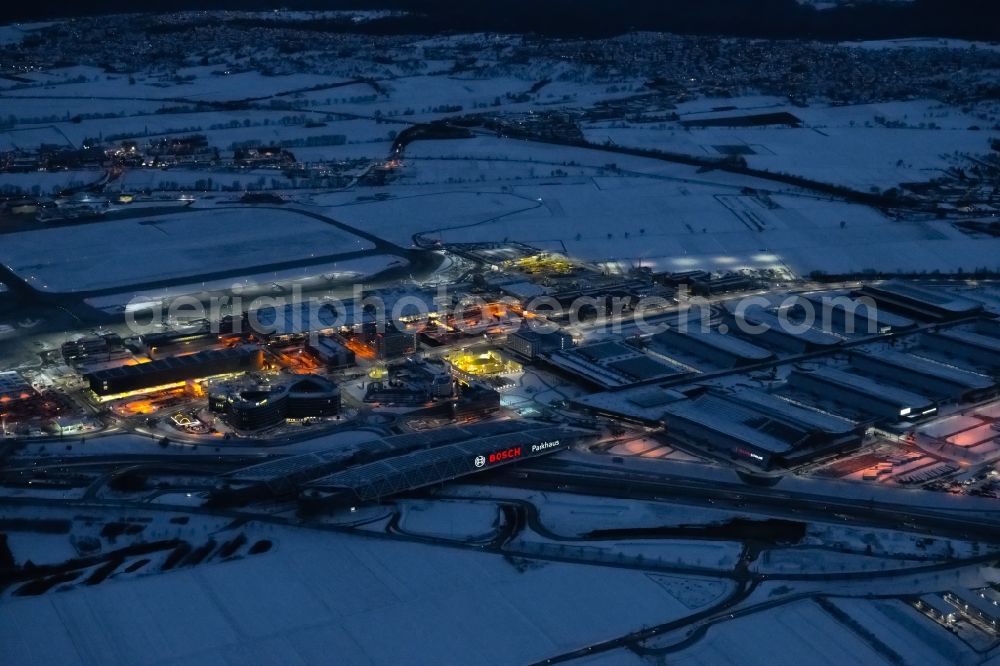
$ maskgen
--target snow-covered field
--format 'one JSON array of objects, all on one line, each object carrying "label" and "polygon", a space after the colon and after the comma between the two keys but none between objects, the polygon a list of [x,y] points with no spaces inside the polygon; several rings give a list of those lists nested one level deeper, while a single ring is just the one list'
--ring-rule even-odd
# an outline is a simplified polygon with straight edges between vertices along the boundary
[{"label": "snow-covered field", "polygon": [[[614,260],[666,270],[692,269],[731,270],[745,267],[788,268],[801,275],[818,270],[835,273],[872,269],[944,271],[998,266],[990,246],[969,238],[946,223],[897,222],[870,208],[806,195],[799,191],[729,174],[697,173],[695,169],[646,159],[615,155],[620,174],[599,170],[609,162],[609,156],[599,152],[486,138],[420,143],[409,147],[404,178],[391,191],[395,196],[387,200],[358,202],[355,196],[337,193],[316,203],[330,202],[330,214],[349,224],[381,233],[398,243],[408,242],[414,231],[448,243],[515,240],[589,260]],[[480,179],[468,164],[490,164],[521,169],[517,177]],[[744,194],[745,186],[781,191],[767,197]],[[466,170],[465,182],[456,182],[450,165]],[[555,168],[570,173],[565,177],[547,176]],[[449,161],[422,160],[433,156],[453,158]],[[507,159],[488,159],[502,154],[510,147]]]},{"label": "snow-covered field", "polygon": [[176,279],[201,273],[245,268],[291,260],[370,249],[374,245],[318,220],[280,209],[235,208],[223,210],[194,211],[147,218],[97,222],[74,227],[70,233],[64,227],[5,235],[0,246],[0,261],[39,289],[61,292],[117,287],[153,280]]},{"label": "snow-covered field", "polygon": [[[903,658],[902,663],[972,663],[973,654],[954,637],[900,602],[876,602],[848,600],[844,608],[859,625],[875,634],[882,643],[876,648],[862,635],[841,623],[821,606],[813,601],[800,601],[712,626],[705,638],[686,649],[670,655],[671,663],[687,665],[730,663],[740,663],[748,666],[781,663],[812,664],[868,664],[887,663],[895,653]],[[764,638],[766,636],[780,637],[780,646]],[[880,651],[881,645],[887,645],[890,651]]]},{"label": "snow-covered field", "polygon": [[397,503],[402,513],[399,526],[405,533],[455,540],[478,540],[490,537],[499,525],[499,513],[496,505],[489,503],[480,503],[437,501],[431,502],[414,500]]},{"label": "snow-covered field", "polygon": [[[407,261],[396,256],[380,254],[339,261],[326,264],[318,264],[264,273],[245,273],[234,279],[211,280],[203,282],[177,285],[157,290],[131,291],[85,299],[86,304],[111,312],[118,312],[123,309],[136,310],[161,306],[173,298],[184,295],[208,298],[210,294],[225,291],[248,294],[263,292],[267,295],[282,294],[298,286],[303,289],[320,287],[349,280],[359,282],[387,270],[407,265]],[[251,300],[246,306],[253,305]]]},{"label": "snow-covered field", "polygon": [[688,114],[683,107],[678,110],[681,120],[739,116],[743,114],[787,112],[802,120],[802,127],[730,127],[686,128],[674,123],[642,124],[622,127],[620,122],[593,124],[585,128],[585,136],[595,144],[610,141],[618,145],[657,149],[709,157],[721,157],[724,147],[737,146],[749,151],[744,156],[750,166],[774,172],[795,173],[818,181],[844,185],[865,191],[874,186],[885,189],[907,182],[925,182],[941,176],[948,167],[971,165],[957,157],[958,153],[981,155],[989,152],[992,123],[931,100],[848,106],[822,106],[796,107],[782,101],[763,98],[758,105],[741,105],[738,110],[708,113],[698,107]]},{"label": "snow-covered field", "polygon": [[324,663],[426,664],[467,663],[527,663],[598,640],[684,616],[692,610],[644,572],[612,568],[533,562],[521,567],[498,556],[398,542],[269,528],[263,533],[277,544],[269,553],[157,575],[118,581],[33,598],[5,599],[0,605],[0,641],[8,663],[223,663],[227,662]]}]

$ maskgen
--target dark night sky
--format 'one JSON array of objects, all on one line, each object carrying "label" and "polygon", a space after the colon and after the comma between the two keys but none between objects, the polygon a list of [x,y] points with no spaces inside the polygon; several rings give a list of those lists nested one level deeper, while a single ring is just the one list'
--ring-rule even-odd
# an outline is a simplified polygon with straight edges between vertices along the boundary
[{"label": "dark night sky", "polygon": [[796,37],[839,39],[920,36],[944,36],[991,40],[1000,39],[1000,3],[996,0],[914,0],[908,3],[870,3],[820,13],[793,0],[507,0],[502,2],[447,0],[287,0],[281,3],[265,0],[143,0],[105,0],[81,3],[75,0],[57,0],[46,3],[9,3],[0,15],[4,21],[39,19],[66,16],[136,11],[139,6],[155,12],[194,9],[272,9],[277,6],[298,9],[390,8],[412,10],[416,15],[367,24],[364,29],[371,32],[429,33],[455,31],[501,31],[590,36],[616,34],[634,29],[783,38]]}]

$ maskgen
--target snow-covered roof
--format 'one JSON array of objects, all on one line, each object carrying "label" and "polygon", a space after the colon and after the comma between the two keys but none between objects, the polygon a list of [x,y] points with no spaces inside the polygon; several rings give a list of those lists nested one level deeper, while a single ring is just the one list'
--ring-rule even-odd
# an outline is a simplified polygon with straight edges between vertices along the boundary
[{"label": "snow-covered roof", "polygon": [[[898,329],[909,328],[916,324],[913,320],[877,307],[873,308],[862,302],[858,301],[852,304],[853,318],[858,319],[864,319],[873,321],[880,325]],[[831,311],[844,312],[846,317],[846,308],[832,300],[828,300],[827,295],[809,295],[804,298],[821,308],[820,314],[824,306],[830,307]],[[818,318],[822,321],[821,314]]]},{"label": "snow-covered roof", "polygon": [[686,400],[688,396],[675,390],[654,386],[644,386],[620,391],[599,392],[574,398],[571,402],[594,410],[638,419],[652,423],[658,422],[662,419],[665,405],[681,400]]},{"label": "snow-covered roof", "polygon": [[993,352],[1000,352],[1000,339],[974,332],[957,329],[938,331],[935,335],[969,345],[970,346]]},{"label": "snow-covered roof", "polygon": [[606,341],[599,343],[553,353],[548,357],[551,363],[590,380],[603,387],[611,388],[675,377],[690,372],[687,368],[670,362],[666,359],[653,358],[637,348],[614,341]]},{"label": "snow-covered roof", "polygon": [[666,406],[665,413],[668,423],[671,417],[684,419],[724,435],[740,440],[753,447],[776,454],[786,453],[792,449],[795,442],[807,434],[803,431],[799,431],[790,426],[772,421],[761,414],[713,395],[707,394],[696,399],[678,402]]},{"label": "snow-covered roof", "polygon": [[813,327],[805,327],[758,308],[741,314],[743,320],[751,324],[766,326],[768,330],[776,334],[783,335],[803,341],[816,346],[835,346],[842,342],[841,338]]},{"label": "snow-covered roof", "polygon": [[905,282],[892,280],[868,287],[875,292],[879,291],[922,302],[957,314],[962,313],[974,312],[983,308],[981,303],[956,295],[944,290],[935,290],[927,289]]},{"label": "snow-covered roof", "polygon": [[986,389],[996,384],[991,378],[984,375],[920,356],[881,348],[878,352],[862,351],[861,354],[874,362],[880,362],[914,371],[935,378],[943,380],[971,389]]},{"label": "snow-covered roof", "polygon": [[811,376],[880,400],[887,401],[897,404],[902,407],[920,408],[933,405],[933,401],[926,397],[907,390],[888,385],[863,376],[826,366],[822,366],[814,370],[808,371],[796,370],[792,372],[805,376]]},{"label": "snow-covered roof", "polygon": [[773,357],[772,352],[729,334],[723,334],[715,330],[704,331],[696,327],[685,331],[671,329],[658,334],[653,337],[668,345],[679,335],[697,341],[722,352],[743,359],[751,361],[764,361]]},{"label": "snow-covered roof", "polygon": [[778,417],[789,420],[803,426],[822,431],[831,434],[847,434],[856,428],[857,424],[846,418],[824,412],[794,403],[772,394],[754,390],[743,390],[724,396],[729,400],[741,403]]}]

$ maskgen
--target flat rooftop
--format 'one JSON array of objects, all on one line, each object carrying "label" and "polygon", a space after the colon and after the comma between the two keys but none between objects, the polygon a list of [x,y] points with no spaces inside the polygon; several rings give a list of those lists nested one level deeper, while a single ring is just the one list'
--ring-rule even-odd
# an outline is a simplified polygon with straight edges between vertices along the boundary
[{"label": "flat rooftop", "polygon": [[631,388],[618,391],[610,391],[593,393],[575,398],[571,402],[596,411],[636,419],[650,423],[658,423],[662,420],[665,406],[671,403],[689,399],[684,394],[674,390],[654,385]]},{"label": "flat rooftop", "polygon": [[573,350],[574,353],[585,358],[590,361],[601,361],[621,356],[631,355],[637,353],[636,349],[614,341],[608,341],[589,345],[581,346]]}]

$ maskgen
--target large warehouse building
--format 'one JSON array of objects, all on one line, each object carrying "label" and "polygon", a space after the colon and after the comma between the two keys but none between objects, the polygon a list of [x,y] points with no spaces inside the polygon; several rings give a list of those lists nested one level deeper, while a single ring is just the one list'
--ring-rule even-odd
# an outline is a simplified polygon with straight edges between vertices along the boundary
[{"label": "large warehouse building", "polygon": [[551,353],[549,357],[550,363],[561,369],[602,388],[611,389],[678,378],[694,371],[682,365],[654,358],[634,346],[615,341],[604,341],[597,343]]},{"label": "large warehouse building", "polygon": [[772,395],[752,390],[729,393],[712,391],[694,399],[675,402],[665,405],[664,425],[669,436],[701,449],[764,469],[777,465],[790,464],[828,452],[857,446],[862,440],[861,428],[854,422],[786,401]]},{"label": "large warehouse building", "polygon": [[860,375],[830,367],[822,366],[812,370],[794,369],[789,376],[789,384],[794,388],[817,396],[820,400],[838,403],[860,413],[869,414],[876,419],[888,419],[894,422],[924,418],[937,413],[935,401],[923,395],[894,386]]},{"label": "large warehouse building", "polygon": [[882,283],[865,285],[857,294],[873,299],[878,306],[907,316],[926,321],[949,321],[970,317],[982,312],[984,306],[979,302],[950,294],[943,290],[928,290],[909,283],[891,280]]},{"label": "large warehouse building", "polygon": [[929,333],[921,335],[921,346],[925,348],[942,354],[947,357],[955,357],[965,359],[979,366],[986,368],[1000,368],[1000,339],[990,335],[958,329],[952,329]]},{"label": "large warehouse building", "polygon": [[996,392],[997,384],[991,377],[912,354],[883,349],[876,351],[860,351],[852,355],[851,365],[863,373],[894,385],[899,385],[930,396],[939,401],[966,402],[985,398]]},{"label": "large warehouse building", "polygon": [[263,366],[263,354],[260,348],[253,346],[242,346],[233,348],[203,351],[191,354],[155,360],[147,363],[122,366],[101,370],[85,375],[91,389],[98,395],[106,399],[111,396],[226,374],[258,370]]},{"label": "large warehouse building", "polygon": [[838,296],[806,296],[801,298],[797,306],[813,313],[818,326],[825,327],[847,335],[872,335],[906,331],[915,328],[917,324],[913,320],[877,307],[871,307],[857,299],[853,299],[845,295]]},{"label": "large warehouse building", "polygon": [[797,324],[786,317],[781,317],[758,308],[734,315],[734,326],[729,326],[731,330],[759,346],[763,346],[787,353],[798,354],[831,349],[843,343],[841,338],[808,325]]},{"label": "large warehouse building", "polygon": [[741,339],[734,335],[721,333],[717,330],[702,330],[693,322],[687,331],[668,329],[653,336],[649,348],[672,358],[672,351],[679,350],[719,368],[734,368],[761,363],[775,359],[771,351]]}]

